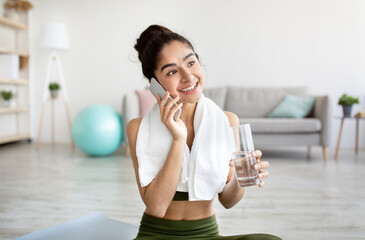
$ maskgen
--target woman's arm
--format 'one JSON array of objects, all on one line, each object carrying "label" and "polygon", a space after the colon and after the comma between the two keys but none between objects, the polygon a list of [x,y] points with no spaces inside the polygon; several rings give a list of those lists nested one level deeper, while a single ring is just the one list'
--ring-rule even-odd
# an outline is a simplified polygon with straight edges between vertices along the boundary
[{"label": "woman's arm", "polygon": [[[238,186],[236,178],[234,174],[234,167],[232,162],[230,162],[230,169],[226,185],[223,190],[218,196],[221,203],[225,208],[230,208],[237,204],[242,198],[244,194],[244,188]],[[258,187],[264,187],[264,182],[263,178],[267,178],[269,175],[269,171],[265,171],[261,170],[269,168],[269,162],[265,161],[260,161],[262,154],[261,150],[256,150],[251,154],[257,159],[257,163],[253,166],[260,172],[257,176],[260,181]],[[235,126],[239,125],[239,121],[238,117],[234,114],[229,112],[225,112],[229,120],[231,126]]]},{"label": "woman's arm", "polygon": [[147,187],[141,187],[139,179],[138,164],[138,160],[136,154],[136,143],[138,131],[142,118],[133,119],[128,125],[127,131],[136,178],[140,193],[141,196],[146,206],[146,213],[158,217],[163,217],[165,214],[175,194],[181,171],[185,145],[186,141],[186,129],[184,124],[180,119],[177,123],[173,119],[173,114],[178,109],[179,105],[170,110],[171,106],[174,101],[172,101],[165,107],[161,107],[165,104],[167,97],[162,100],[158,99],[161,109],[161,120],[169,129],[173,136],[173,141],[170,149],[163,166],[157,175]]},{"label": "woman's arm", "polygon": [[[218,198],[221,204],[226,208],[230,208],[232,207],[241,200],[244,194],[244,188],[238,186],[236,178],[234,174],[234,169],[232,164],[230,164],[230,168],[226,186],[225,186],[223,190],[218,196]],[[237,116],[233,113],[229,112],[225,112],[226,115],[229,120],[230,124],[230,126],[238,126],[239,124],[239,120]]]},{"label": "woman's arm", "polygon": [[133,119],[128,125],[127,130],[135,174],[141,197],[146,206],[146,213],[158,217],[163,217],[175,194],[180,175],[184,152],[185,142],[173,141],[170,150],[163,166],[157,176],[153,179],[149,185],[145,187],[141,187],[139,178],[138,165],[138,160],[136,154],[136,142],[138,130],[141,120],[141,118],[137,119]]}]

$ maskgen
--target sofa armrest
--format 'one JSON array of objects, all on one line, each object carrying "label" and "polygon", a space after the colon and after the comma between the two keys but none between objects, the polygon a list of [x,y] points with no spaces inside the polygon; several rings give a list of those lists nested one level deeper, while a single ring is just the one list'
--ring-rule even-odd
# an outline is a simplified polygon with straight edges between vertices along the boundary
[{"label": "sofa armrest", "polygon": [[330,122],[331,120],[329,98],[328,96],[316,96],[313,116],[316,118],[320,119],[322,127],[321,132],[321,139],[320,141],[322,146],[329,146],[330,142]]},{"label": "sofa armrest", "polygon": [[133,91],[133,92],[126,94],[123,98],[122,109],[122,113],[123,133],[123,142],[128,144],[127,127],[128,123],[133,119],[139,117],[140,112],[139,101],[137,94]]}]

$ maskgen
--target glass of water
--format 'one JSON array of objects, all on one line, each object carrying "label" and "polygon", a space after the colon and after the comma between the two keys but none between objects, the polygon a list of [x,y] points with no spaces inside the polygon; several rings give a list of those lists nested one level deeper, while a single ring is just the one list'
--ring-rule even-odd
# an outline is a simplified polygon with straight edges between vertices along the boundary
[{"label": "glass of water", "polygon": [[232,127],[234,137],[235,141],[235,150],[232,154],[232,160],[234,164],[235,170],[235,175],[239,186],[244,187],[251,186],[259,184],[259,180],[257,177],[259,171],[253,168],[256,163],[256,158],[252,154],[254,147],[250,125],[251,124],[244,124],[242,125]]}]

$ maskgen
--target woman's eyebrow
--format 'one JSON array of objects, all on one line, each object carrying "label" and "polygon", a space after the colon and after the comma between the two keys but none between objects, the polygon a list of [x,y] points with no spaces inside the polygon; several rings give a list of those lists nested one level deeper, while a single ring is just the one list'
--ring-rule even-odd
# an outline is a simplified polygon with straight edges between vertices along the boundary
[{"label": "woman's eyebrow", "polygon": [[[175,63],[170,63],[168,64],[164,64],[166,65],[162,66],[161,71],[162,72],[165,68],[173,66],[177,66],[176,65]],[[191,53],[189,54],[183,58],[183,61],[186,61],[189,57],[194,56],[196,55],[193,53]]]},{"label": "woman's eyebrow", "polygon": [[168,67],[175,66],[177,65],[174,63],[169,63],[171,64],[166,64],[161,68],[161,72],[166,68]]},{"label": "woman's eyebrow", "polygon": [[191,53],[189,54],[183,58],[183,61],[187,60],[190,56],[194,56],[196,54],[193,53]]}]

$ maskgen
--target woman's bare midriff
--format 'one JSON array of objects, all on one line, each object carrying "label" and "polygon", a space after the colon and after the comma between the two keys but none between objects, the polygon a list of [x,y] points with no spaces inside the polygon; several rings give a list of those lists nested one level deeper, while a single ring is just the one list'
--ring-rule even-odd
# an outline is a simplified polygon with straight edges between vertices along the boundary
[{"label": "woman's bare midriff", "polygon": [[164,217],[163,216],[164,219],[175,220],[195,220],[205,218],[212,216],[215,212],[214,211],[213,200],[209,200],[211,201],[172,201],[168,208]]}]

